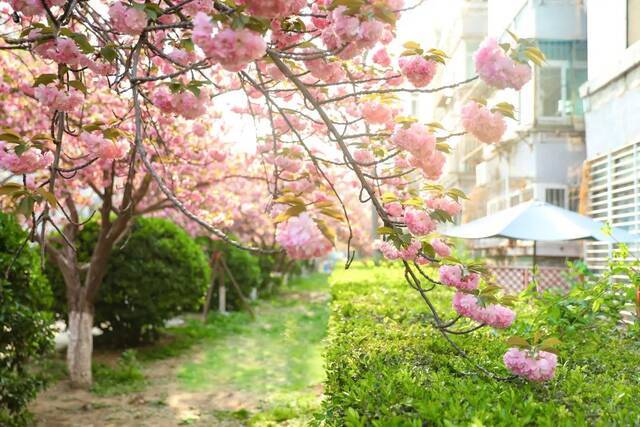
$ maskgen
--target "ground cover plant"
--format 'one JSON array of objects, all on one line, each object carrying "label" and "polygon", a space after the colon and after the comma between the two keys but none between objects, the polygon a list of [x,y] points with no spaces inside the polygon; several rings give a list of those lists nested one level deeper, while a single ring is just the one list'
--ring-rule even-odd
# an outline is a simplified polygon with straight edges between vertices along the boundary
[{"label": "ground cover plant", "polygon": [[[640,340],[632,329],[612,327],[611,322],[601,313],[590,317],[592,321],[584,327],[567,328],[565,324],[555,330],[562,342],[558,347],[559,364],[556,377],[545,383],[514,381],[489,381],[477,375],[469,364],[456,357],[449,346],[439,339],[436,329],[428,324],[434,320],[413,291],[404,283],[402,270],[391,266],[373,268],[372,264],[334,273],[330,279],[332,299],[329,338],[326,356],[327,379],[322,419],[329,425],[365,426],[478,425],[568,425],[637,425],[640,419],[637,403],[640,398]],[[460,336],[454,339],[470,353],[471,359],[486,363],[497,371],[501,369],[496,361],[509,345],[508,338],[539,327],[538,318],[550,316],[557,325],[561,318],[571,320],[571,316],[548,312],[550,295],[540,301],[526,299],[517,303],[519,318],[511,329],[505,332],[481,331],[482,337]],[[456,315],[450,306],[450,298],[443,289],[436,294],[435,302],[451,319]]]}]

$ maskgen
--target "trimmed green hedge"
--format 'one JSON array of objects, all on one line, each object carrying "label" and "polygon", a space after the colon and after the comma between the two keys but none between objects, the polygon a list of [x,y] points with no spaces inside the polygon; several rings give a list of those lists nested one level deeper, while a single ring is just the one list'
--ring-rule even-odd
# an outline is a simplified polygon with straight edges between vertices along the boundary
[{"label": "trimmed green hedge", "polygon": [[[330,279],[333,300],[329,328],[329,340],[326,357],[327,376],[322,416],[326,424],[332,426],[455,426],[460,425],[489,426],[552,425],[556,426],[605,425],[640,425],[640,344],[637,338],[625,337],[610,329],[590,328],[570,336],[564,336],[556,378],[545,384],[534,384],[523,381],[499,382],[478,375],[469,364],[459,358],[433,327],[426,325],[429,320],[427,309],[417,293],[405,283],[400,268],[356,266],[347,271],[337,271]],[[506,348],[505,337],[492,330],[483,330],[472,335],[454,338],[475,360],[499,372],[506,373],[501,360]],[[452,316],[450,307],[451,292],[443,289],[434,295],[435,302]],[[525,310],[515,328],[517,334],[532,317],[534,309]]]}]

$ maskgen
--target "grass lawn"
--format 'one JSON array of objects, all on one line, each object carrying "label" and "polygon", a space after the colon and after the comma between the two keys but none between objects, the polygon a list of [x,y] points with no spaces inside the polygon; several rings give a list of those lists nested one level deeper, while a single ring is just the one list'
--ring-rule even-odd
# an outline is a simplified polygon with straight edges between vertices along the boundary
[{"label": "grass lawn", "polygon": [[[326,275],[318,274],[295,280],[276,297],[258,302],[255,307],[257,316],[253,321],[247,313],[213,314],[205,325],[194,317],[183,326],[169,329],[166,336],[156,345],[117,353],[97,351],[94,360],[95,383],[91,392],[71,391],[64,380],[56,382],[31,406],[41,426],[81,426],[90,417],[94,425],[153,426],[191,425],[204,426],[232,426],[307,425],[319,409],[324,378],[322,354],[328,319],[328,288]],[[51,362],[46,368],[56,372],[60,380],[62,360]]]}]

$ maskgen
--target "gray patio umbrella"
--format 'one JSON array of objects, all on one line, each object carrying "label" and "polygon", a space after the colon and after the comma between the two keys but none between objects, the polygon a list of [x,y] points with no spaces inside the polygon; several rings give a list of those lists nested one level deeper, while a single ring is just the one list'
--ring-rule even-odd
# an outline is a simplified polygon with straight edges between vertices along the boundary
[{"label": "gray patio umbrella", "polygon": [[534,255],[533,263],[536,264],[536,241],[595,240],[616,243],[640,242],[640,236],[634,235],[622,229],[612,228],[610,234],[603,232],[604,224],[589,217],[540,201],[532,201],[520,204],[516,206],[459,226],[450,229],[443,232],[445,236],[467,239],[477,239],[493,237],[501,237],[520,240],[534,240]]}]

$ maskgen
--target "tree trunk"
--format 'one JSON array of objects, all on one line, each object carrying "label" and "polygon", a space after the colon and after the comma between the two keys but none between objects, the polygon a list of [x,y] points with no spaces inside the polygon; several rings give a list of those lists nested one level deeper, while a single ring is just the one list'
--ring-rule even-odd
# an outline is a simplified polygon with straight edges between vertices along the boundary
[{"label": "tree trunk", "polygon": [[74,310],[69,312],[68,326],[69,340],[67,351],[67,365],[71,382],[73,387],[88,389],[92,383],[92,375],[91,368],[93,341],[92,335],[93,321],[93,314],[92,310]]}]

